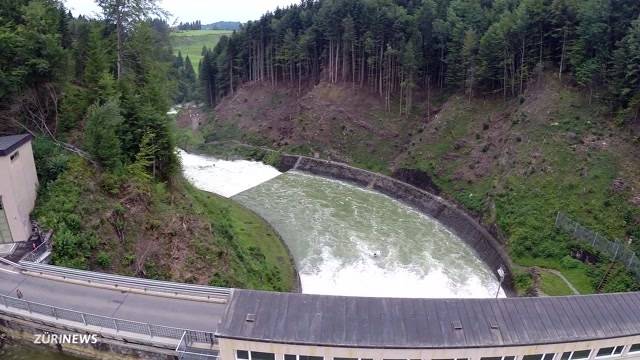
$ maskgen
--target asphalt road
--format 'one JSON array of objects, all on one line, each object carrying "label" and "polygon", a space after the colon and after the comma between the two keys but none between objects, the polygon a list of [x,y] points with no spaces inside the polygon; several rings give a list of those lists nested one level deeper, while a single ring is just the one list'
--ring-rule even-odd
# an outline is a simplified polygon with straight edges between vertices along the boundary
[{"label": "asphalt road", "polygon": [[97,288],[41,278],[22,274],[10,267],[0,264],[0,293],[13,297],[17,297],[17,288],[23,295],[23,299],[30,301],[77,311],[116,318],[172,327],[214,332],[218,325],[225,310],[226,305],[213,303],[176,299]]}]

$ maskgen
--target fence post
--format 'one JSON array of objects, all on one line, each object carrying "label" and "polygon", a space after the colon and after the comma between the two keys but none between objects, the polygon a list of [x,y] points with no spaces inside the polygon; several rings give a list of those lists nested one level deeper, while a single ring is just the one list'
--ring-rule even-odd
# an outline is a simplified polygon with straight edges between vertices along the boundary
[{"label": "fence post", "polygon": [[27,306],[27,310],[28,308],[29,313],[32,313],[31,307],[29,302],[27,301],[25,301],[25,302]]},{"label": "fence post", "polygon": [[613,261],[615,261],[617,257],[620,245],[620,243],[616,242],[616,249],[613,259]]},{"label": "fence post", "polygon": [[7,298],[4,296],[3,295],[3,300],[6,308],[10,307],[8,305]]},{"label": "fence post", "polygon": [[58,315],[55,307],[52,307],[52,312],[55,318],[58,319]]},{"label": "fence post", "polygon": [[86,320],[85,315],[84,313],[80,313],[81,315],[82,320],[84,325],[87,326],[87,324]]},{"label": "fence post", "polygon": [[147,327],[149,334],[150,337],[153,337],[152,329],[150,325],[150,324],[147,323]]},{"label": "fence post", "polygon": [[117,333],[118,332],[119,332],[116,319],[113,319],[114,327]]},{"label": "fence post", "polygon": [[558,211],[556,217],[555,224],[556,228],[558,228],[558,224],[560,215],[560,211]]},{"label": "fence post", "polygon": [[596,234],[593,241],[592,246],[595,247],[595,244],[597,241],[599,233],[596,233]]}]

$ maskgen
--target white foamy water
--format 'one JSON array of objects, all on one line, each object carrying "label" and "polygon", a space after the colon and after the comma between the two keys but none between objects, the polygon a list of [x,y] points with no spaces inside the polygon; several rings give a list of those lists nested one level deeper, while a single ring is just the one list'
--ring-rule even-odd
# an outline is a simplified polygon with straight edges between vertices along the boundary
[{"label": "white foamy water", "polygon": [[217,159],[212,157],[191,154],[179,149],[178,151],[182,164],[183,173],[190,182],[199,189],[215,193],[228,198],[253,187],[276,177],[281,174],[278,170],[273,167],[260,162],[241,160],[230,161]]},{"label": "white foamy water", "polygon": [[494,297],[499,288],[498,282],[490,270],[463,241],[435,220],[385,195],[346,183],[293,171],[281,175],[277,170],[261,163],[246,161],[225,161],[181,152],[186,176],[198,188],[227,196],[246,190],[232,198],[261,215],[277,230],[289,248],[297,265],[304,293],[358,296],[449,298],[464,297]]}]

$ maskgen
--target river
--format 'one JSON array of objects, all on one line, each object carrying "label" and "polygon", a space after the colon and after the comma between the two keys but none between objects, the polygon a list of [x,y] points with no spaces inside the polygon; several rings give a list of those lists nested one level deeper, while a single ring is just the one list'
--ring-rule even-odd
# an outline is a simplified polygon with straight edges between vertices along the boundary
[{"label": "river", "polygon": [[[293,171],[278,175],[277,170],[259,162],[241,161],[227,161],[181,152],[184,174],[196,187],[232,198],[265,218],[280,234],[292,253],[299,271],[303,293],[358,296],[447,298],[454,297],[494,297],[500,286],[490,270],[463,241],[435,220],[385,195],[343,182]],[[231,192],[228,183],[235,184]]]}]

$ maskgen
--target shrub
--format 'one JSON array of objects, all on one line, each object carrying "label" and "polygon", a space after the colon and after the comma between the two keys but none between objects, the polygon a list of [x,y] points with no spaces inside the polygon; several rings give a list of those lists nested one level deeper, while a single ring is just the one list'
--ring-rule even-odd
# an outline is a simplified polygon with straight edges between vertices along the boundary
[{"label": "shrub", "polygon": [[123,121],[118,103],[114,101],[110,101],[103,105],[94,104],[89,109],[87,119],[87,124],[85,130],[85,144],[88,150],[94,158],[98,162],[107,169],[112,170],[119,168],[122,164],[122,153],[120,140],[117,135],[117,129]]},{"label": "shrub", "polygon": [[107,268],[111,266],[111,259],[110,255],[103,251],[102,251],[98,253],[97,258],[97,262],[99,266],[103,268]]}]

